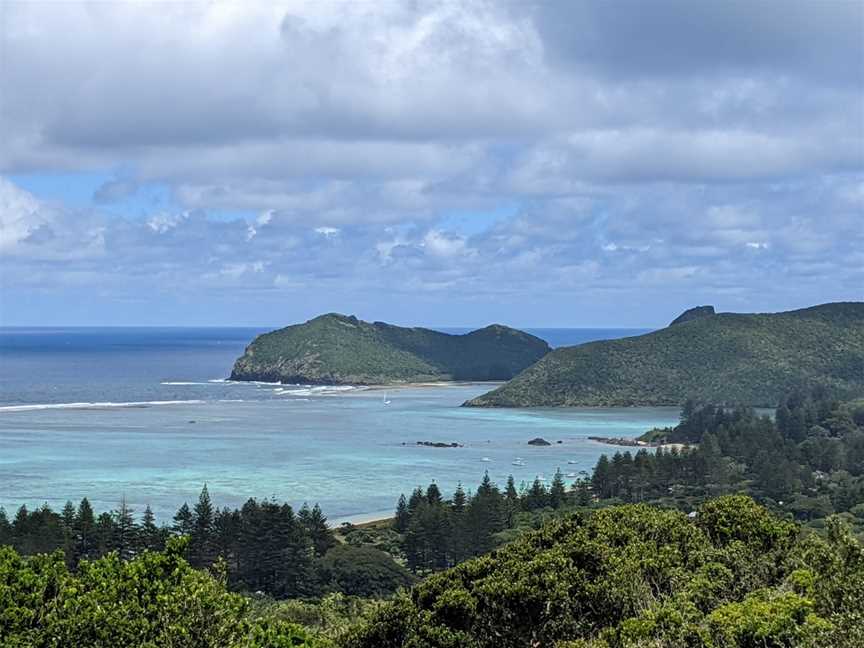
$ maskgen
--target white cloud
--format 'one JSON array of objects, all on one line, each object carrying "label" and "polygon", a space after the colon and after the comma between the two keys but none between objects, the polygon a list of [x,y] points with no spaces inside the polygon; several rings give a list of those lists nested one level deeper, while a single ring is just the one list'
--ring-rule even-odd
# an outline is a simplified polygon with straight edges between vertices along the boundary
[{"label": "white cloud", "polygon": [[43,215],[41,206],[34,196],[22,190],[4,178],[0,177],[0,249],[5,253],[11,253],[20,244],[46,224],[48,219]]},{"label": "white cloud", "polygon": [[188,218],[188,213],[173,214],[169,213],[161,213],[151,216],[146,222],[148,227],[157,233],[164,234],[175,228]]},{"label": "white cloud", "polygon": [[[0,171],[11,176],[94,170],[112,179],[95,188],[92,207],[73,207],[32,195],[0,179],[0,246],[5,286],[14,281],[29,296],[64,285],[90,286],[108,299],[153,290],[182,293],[188,302],[219,292],[225,282],[249,295],[249,313],[283,291],[325,285],[335,301],[404,293],[406,308],[448,288],[477,301],[491,294],[559,303],[615,304],[625,294],[651,308],[677,290],[731,295],[745,306],[782,293],[777,301],[820,300],[831,291],[860,293],[864,159],[862,10],[856,3],[744,2],[565,3],[433,2],[418,3],[11,3],[4,7]],[[169,199],[149,205],[146,191],[157,186]]]},{"label": "white cloud", "polygon": [[445,233],[439,230],[434,229],[427,232],[423,239],[422,245],[426,251],[435,256],[447,258],[456,256],[471,255],[476,252],[468,247],[464,238]]}]

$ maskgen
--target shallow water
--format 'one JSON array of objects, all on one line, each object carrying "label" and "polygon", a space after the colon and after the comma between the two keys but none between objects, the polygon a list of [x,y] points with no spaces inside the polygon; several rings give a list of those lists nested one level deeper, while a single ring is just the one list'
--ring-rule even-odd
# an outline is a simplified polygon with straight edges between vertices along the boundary
[{"label": "shallow water", "polygon": [[[487,390],[489,385],[456,385],[378,390],[328,390],[286,386],[218,382],[254,331],[234,330],[162,333],[158,345],[147,332],[108,332],[81,340],[69,333],[53,333],[41,344],[19,340],[0,346],[0,504],[10,513],[24,502],[30,507],[46,502],[59,509],[66,500],[88,496],[97,510],[115,508],[123,495],[138,512],[149,503],[162,521],[168,519],[182,502],[194,500],[205,481],[216,504],[237,506],[249,497],[273,497],[296,504],[318,502],[331,519],[392,510],[399,494],[434,480],[449,494],[459,481],[474,489],[485,471],[502,485],[510,473],[519,481],[532,481],[537,474],[550,479],[558,466],[567,474],[591,469],[601,453],[616,449],[587,440],[587,435],[634,436],[654,426],[672,424],[678,412],[670,408],[489,410],[458,407],[462,402]],[[461,443],[461,448],[417,447],[419,440]],[[539,435],[554,443],[550,447],[531,447],[526,442]],[[520,456],[526,466],[511,465]]]}]

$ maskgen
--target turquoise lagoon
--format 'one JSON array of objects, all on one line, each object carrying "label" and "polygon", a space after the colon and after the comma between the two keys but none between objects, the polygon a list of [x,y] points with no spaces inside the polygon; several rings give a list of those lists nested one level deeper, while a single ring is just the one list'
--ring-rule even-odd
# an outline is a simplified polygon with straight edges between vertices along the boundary
[{"label": "turquoise lagoon", "polygon": [[[466,400],[490,388],[486,383],[388,389],[335,389],[224,382],[232,361],[258,330],[251,329],[6,329],[0,332],[0,503],[10,515],[22,504],[32,507],[47,502],[54,508],[87,496],[98,511],[115,508],[123,497],[138,513],[150,504],[159,519],[166,522],[184,501],[193,502],[205,482],[217,506],[237,506],[250,497],[282,499],[296,505],[318,502],[332,520],[391,512],[400,493],[435,480],[448,495],[459,482],[472,490],[486,472],[501,485],[511,473],[519,484],[540,476],[550,479],[557,468],[574,475],[591,469],[600,455],[616,449],[588,440],[587,436],[635,436],[652,427],[674,424],[679,412],[670,408],[563,409],[477,409],[459,407]],[[546,338],[585,341],[585,329],[559,330]],[[462,448],[438,448],[417,446],[416,441],[457,442]],[[527,441],[539,435],[553,443],[547,447],[528,446]],[[619,331],[596,331],[593,338],[618,336]]]}]

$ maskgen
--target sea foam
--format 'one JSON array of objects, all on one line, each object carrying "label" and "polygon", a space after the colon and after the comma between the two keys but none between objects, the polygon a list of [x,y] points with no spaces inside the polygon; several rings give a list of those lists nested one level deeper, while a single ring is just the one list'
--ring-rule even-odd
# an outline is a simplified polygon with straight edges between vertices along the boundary
[{"label": "sea foam", "polygon": [[33,411],[59,409],[93,409],[116,408],[142,408],[154,406],[192,404],[202,404],[206,402],[202,400],[170,400],[168,401],[150,401],[128,402],[86,402],[64,403],[38,404],[28,404],[20,405],[0,406],[0,412],[10,412]]},{"label": "sea foam", "polygon": [[287,396],[322,396],[339,394],[363,389],[364,388],[351,385],[325,385],[305,386],[297,385],[290,389],[283,387],[274,390],[275,394]]},{"label": "sea foam", "polygon": [[253,385],[274,386],[278,386],[284,384],[280,382],[254,381],[241,381],[226,379],[212,379],[207,382],[212,383],[221,384],[244,385]]}]

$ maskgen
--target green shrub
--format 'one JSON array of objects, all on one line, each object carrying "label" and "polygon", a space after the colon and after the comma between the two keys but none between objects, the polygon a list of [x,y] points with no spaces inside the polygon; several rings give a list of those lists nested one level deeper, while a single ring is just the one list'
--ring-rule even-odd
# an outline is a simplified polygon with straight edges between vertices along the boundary
[{"label": "green shrub", "polygon": [[94,561],[82,561],[75,575],[67,570],[61,553],[23,558],[9,547],[0,547],[0,644],[6,648],[117,648],[251,648],[316,647],[322,645],[297,625],[248,616],[248,599],[227,591],[223,575],[192,569],[182,556],[186,541],[172,538],[164,552],[146,552],[130,561],[123,562],[113,553]]}]

